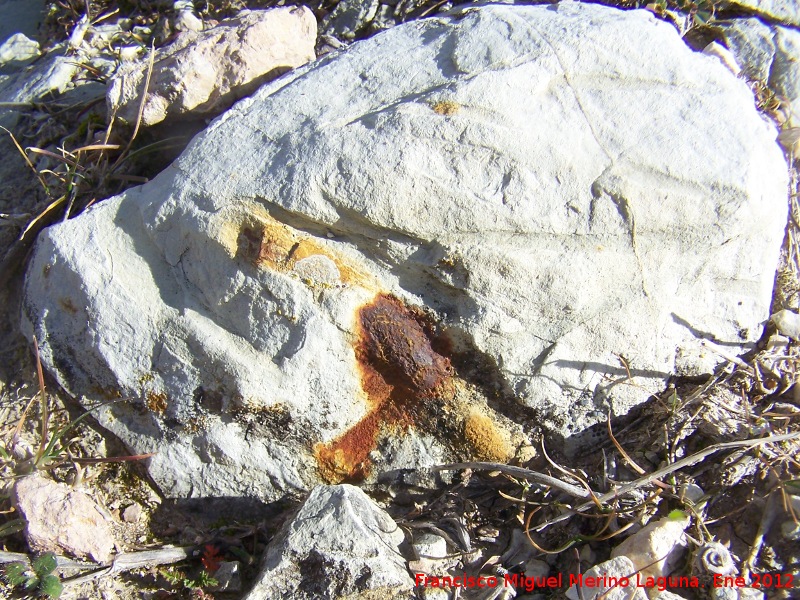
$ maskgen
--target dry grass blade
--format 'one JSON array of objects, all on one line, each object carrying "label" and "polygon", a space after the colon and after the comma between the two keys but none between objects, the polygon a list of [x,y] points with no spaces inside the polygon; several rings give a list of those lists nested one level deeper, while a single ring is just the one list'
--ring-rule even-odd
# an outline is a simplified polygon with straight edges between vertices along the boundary
[{"label": "dry grass blade", "polygon": [[[109,171],[113,172],[123,161],[131,147],[138,133],[141,123],[147,98],[147,94],[149,87],[154,65],[155,51],[154,40],[151,44],[149,62],[141,100],[139,106],[136,123],[133,132],[124,149],[117,160]],[[109,131],[110,133],[111,122],[109,125]]]},{"label": "dry grass blade", "polygon": [[[611,424],[611,413],[609,412],[607,416],[607,431],[612,442],[627,464],[640,476],[645,475],[645,470],[640,467],[630,456],[624,449],[614,436]],[[670,486],[658,480],[654,480],[653,483],[664,489],[668,489]]]},{"label": "dry grass blade", "polygon": [[589,484],[585,479],[576,473],[568,470],[554,462],[549,456],[545,447],[544,440],[543,438],[541,443],[542,447],[542,453],[546,460],[556,469],[569,477],[572,477],[581,483],[587,491],[589,497],[594,501],[598,508],[601,508],[601,504],[597,499],[597,495],[594,493]]},{"label": "dry grass blade", "polygon": [[48,436],[49,412],[49,408],[45,391],[45,387],[43,371],[40,358],[38,343],[36,336],[34,334],[33,339],[36,363],[37,375],[38,379],[41,416],[41,443],[34,462],[38,463],[43,455],[46,447]]},{"label": "dry grass blade", "polygon": [[21,434],[28,412],[33,404],[36,400],[35,396],[29,400],[22,412],[15,428],[12,434],[11,438],[7,443],[7,448],[13,449]]},{"label": "dry grass blade", "polygon": [[[74,160],[64,155],[59,154],[46,150],[34,147],[28,147],[27,150],[36,154],[47,156],[54,159],[58,160],[75,168],[80,169],[84,169],[84,167]],[[65,154],[69,154],[65,150]]]},{"label": "dry grass blade", "polygon": [[[170,547],[161,549],[117,554],[111,566],[97,569],[98,564],[77,561],[61,556],[55,556],[58,570],[85,571],[89,569],[96,569],[91,573],[64,580],[63,583],[73,585],[84,583],[91,580],[128,571],[135,569],[176,563],[191,558],[193,547]],[[30,557],[23,553],[0,551],[0,565],[15,562],[31,565]]]},{"label": "dry grass blade", "polygon": [[20,236],[20,241],[25,241],[32,242],[43,228],[51,224],[55,219],[59,211],[67,198],[63,196],[54,201],[30,222]]},{"label": "dry grass blade", "polygon": [[749,555],[743,566],[743,575],[748,578],[751,571],[755,565],[762,548],[764,540],[773,522],[777,515],[775,508],[776,504],[776,495],[774,491],[768,497],[753,543],[751,546],[751,550]]},{"label": "dry grass blade", "polygon": [[128,462],[147,459],[156,455],[156,453],[146,453],[146,454],[117,457],[95,458],[78,458],[74,457],[70,459],[71,462],[75,462],[81,464],[101,464],[105,463]]},{"label": "dry grass blade", "polygon": [[716,354],[734,364],[751,376],[755,375],[753,368],[741,359],[733,355],[712,343],[707,340],[701,340],[700,345]]},{"label": "dry grass blade", "polygon": [[40,173],[36,169],[28,157],[26,152],[22,148],[11,131],[10,131],[4,127],[0,126],[0,128],[7,132],[11,138],[13,143],[17,149],[24,159],[26,163],[36,176],[46,193],[50,194],[49,188]]},{"label": "dry grass blade", "polygon": [[116,144],[92,144],[75,149],[74,152],[75,153],[98,150],[117,150],[121,147]]}]

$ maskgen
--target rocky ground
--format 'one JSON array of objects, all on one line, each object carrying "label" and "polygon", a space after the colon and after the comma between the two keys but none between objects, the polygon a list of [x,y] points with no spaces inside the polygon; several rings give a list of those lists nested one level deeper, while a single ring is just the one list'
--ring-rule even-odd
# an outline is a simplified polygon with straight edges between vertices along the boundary
[{"label": "rocky ground", "polygon": [[[489,92],[544,77],[548,64],[514,77],[530,41],[511,34],[494,39],[491,18],[441,2],[321,2],[290,11],[277,2],[121,2],[109,1],[41,4],[7,1],[1,38],[25,32],[0,49],[0,123],[9,133],[2,136],[0,411],[3,593],[9,597],[118,598],[676,598],[792,598],[800,586],[798,452],[798,188],[795,154],[798,135],[800,16],[792,3],[604,3],[624,9],[645,8],[666,24],[591,8],[560,9],[570,26],[547,39],[572,89],[587,93],[574,111],[556,83],[539,107],[535,85],[522,100]],[[618,65],[613,52],[592,54],[627,85],[624,107],[593,94],[592,65],[569,49],[603,44],[641,25],[649,34],[635,53],[651,60],[639,74]],[[163,274],[152,297],[146,275],[163,254],[197,301],[176,318]],[[485,143],[493,121],[521,115],[515,131],[549,141],[526,148],[513,139]],[[544,222],[525,222],[508,204],[532,186],[539,190]],[[591,212],[592,252],[552,241]],[[577,574],[627,577],[645,587],[568,589]],[[442,590],[440,577],[498,578],[497,587]],[[276,7],[286,20],[270,29],[240,11]],[[244,275],[234,292],[202,285],[223,279],[232,259]],[[656,103],[630,83],[651,77],[668,91]],[[439,15],[443,23],[412,28],[379,37],[397,25]],[[490,202],[476,216],[462,210],[458,194]],[[412,199],[427,218],[410,221],[408,204],[395,212],[395,196]],[[677,279],[655,277],[666,246]],[[594,198],[564,206],[573,181]],[[494,76],[487,88],[457,79],[459,73]],[[168,168],[149,188],[106,201]],[[362,387],[371,409],[345,403]],[[599,380],[587,366],[593,356],[607,362]],[[372,146],[343,125],[365,124]],[[193,135],[227,111],[174,162]],[[220,310],[214,295],[246,298]],[[361,379],[340,370],[355,355]],[[602,176],[583,166],[605,161],[614,154]],[[613,305],[623,318],[593,319]],[[159,354],[145,332],[156,321]],[[472,152],[447,164],[454,145]],[[655,309],[680,316],[664,327]],[[320,402],[311,415],[302,412],[308,396]],[[472,37],[447,28],[468,21]],[[626,201],[646,197],[656,212]],[[425,90],[408,101],[407,82]],[[301,65],[328,54],[322,68]],[[253,280],[273,290],[268,302]],[[472,128],[447,129],[463,117]],[[280,402],[258,396],[273,389]],[[224,152],[233,138],[239,155]],[[310,92],[337,89],[334,98]]]}]

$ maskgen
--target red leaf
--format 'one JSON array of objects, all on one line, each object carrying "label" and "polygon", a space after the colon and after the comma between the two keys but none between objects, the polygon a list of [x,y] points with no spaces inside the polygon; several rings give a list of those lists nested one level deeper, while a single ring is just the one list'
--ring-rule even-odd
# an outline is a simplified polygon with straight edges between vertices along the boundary
[{"label": "red leaf", "polygon": [[205,544],[201,561],[204,567],[209,574],[212,574],[218,570],[223,558],[220,554],[219,548],[212,544]]}]

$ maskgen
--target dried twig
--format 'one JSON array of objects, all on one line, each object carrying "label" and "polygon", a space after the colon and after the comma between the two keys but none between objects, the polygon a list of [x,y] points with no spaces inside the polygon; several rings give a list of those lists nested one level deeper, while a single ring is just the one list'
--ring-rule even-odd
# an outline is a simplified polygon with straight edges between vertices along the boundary
[{"label": "dried twig", "polygon": [[749,574],[756,563],[765,538],[777,514],[775,507],[776,503],[775,499],[776,495],[773,491],[768,497],[749,555],[743,566],[743,576],[749,580]]},{"label": "dried twig", "polygon": [[[150,49],[150,56],[141,99],[133,132],[127,144],[117,160],[109,171],[113,172],[123,161],[131,147],[139,131],[147,99],[147,94],[151,80],[154,64],[155,52],[154,41]],[[109,132],[111,125],[109,124]]]},{"label": "dried twig", "polygon": [[[795,433],[771,436],[755,439],[727,442],[713,445],[701,451],[655,471],[639,479],[624,485],[618,489],[598,497],[599,501],[604,503],[615,498],[649,484],[656,480],[683,468],[694,465],[715,453],[722,450],[744,447],[748,448],[770,443],[793,440],[800,438],[800,431]],[[586,510],[594,506],[594,502],[587,502],[537,526],[534,530],[540,531],[549,526],[563,521],[575,514]]]},{"label": "dried twig", "polygon": [[513,466],[500,463],[484,462],[467,462],[428,467],[432,471],[442,471],[468,469],[491,471],[499,471],[506,474],[534,481],[538,483],[558,489],[570,495],[581,498],[591,498],[592,492],[587,490],[542,473],[520,467]]},{"label": "dried twig", "polygon": [[[76,561],[72,560],[63,556],[56,556],[57,568],[62,571],[96,569],[90,573],[62,580],[65,585],[74,585],[143,567],[177,563],[191,556],[192,547],[174,547],[146,551],[118,554],[110,566],[98,568],[98,564]],[[9,563],[20,563],[30,566],[31,562],[29,556],[23,553],[0,552],[0,564]]]},{"label": "dried twig", "polygon": [[[624,460],[638,475],[642,476],[646,473],[644,469],[640,467],[624,449],[614,436],[611,424],[611,413],[609,412],[607,416],[607,428],[610,439]],[[670,486],[659,480],[653,480],[655,484],[663,489],[668,489]]]}]

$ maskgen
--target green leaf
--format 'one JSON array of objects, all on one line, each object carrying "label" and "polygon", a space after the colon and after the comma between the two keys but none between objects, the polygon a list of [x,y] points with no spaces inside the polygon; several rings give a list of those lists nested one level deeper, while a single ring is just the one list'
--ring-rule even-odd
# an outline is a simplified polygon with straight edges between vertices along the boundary
[{"label": "green leaf", "polygon": [[22,563],[12,563],[5,566],[4,573],[6,580],[13,586],[18,586],[27,582],[32,577],[26,574],[28,567]]},{"label": "green leaf", "polygon": [[33,570],[40,579],[56,570],[57,565],[56,556],[52,553],[45,553],[39,557],[34,561],[32,566]]},{"label": "green leaf", "polygon": [[249,565],[253,563],[253,558],[242,548],[233,546],[228,550],[238,558],[245,564]]},{"label": "green leaf", "polygon": [[795,494],[800,494],[800,480],[795,479],[785,482],[785,486],[790,493]]},{"label": "green leaf", "polygon": [[63,586],[58,577],[52,574],[44,577],[42,580],[39,588],[42,593],[52,598],[59,598],[63,590]]},{"label": "green leaf", "polygon": [[680,510],[676,509],[671,511],[668,515],[668,520],[681,521],[687,519],[687,514]]},{"label": "green leaf", "polygon": [[10,521],[0,526],[0,537],[4,537],[21,531],[25,528],[25,523],[23,519],[18,518]]}]

